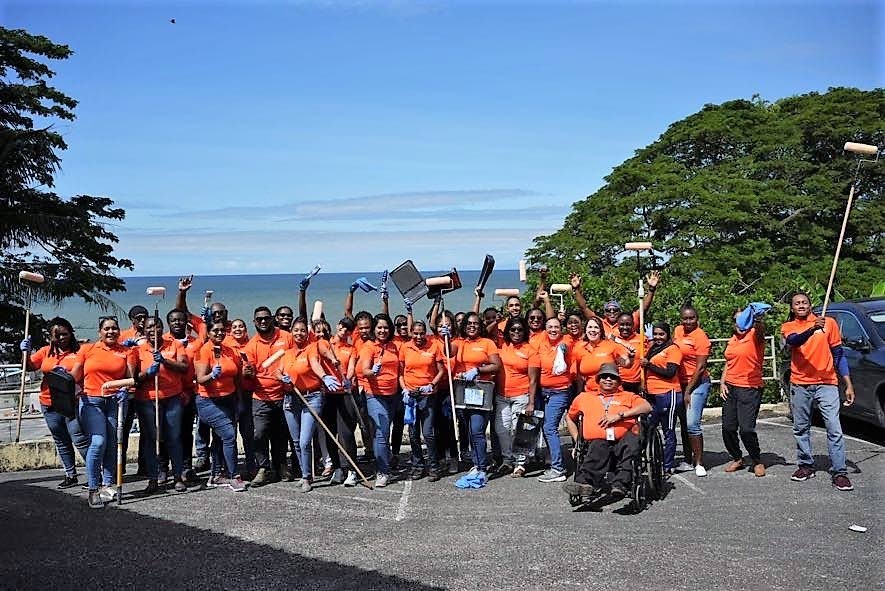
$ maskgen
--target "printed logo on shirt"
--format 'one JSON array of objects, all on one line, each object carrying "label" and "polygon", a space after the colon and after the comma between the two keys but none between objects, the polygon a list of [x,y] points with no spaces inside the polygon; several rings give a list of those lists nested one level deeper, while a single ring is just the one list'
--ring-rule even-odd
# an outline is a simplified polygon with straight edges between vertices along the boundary
[{"label": "printed logo on shirt", "polygon": [[515,354],[518,358],[519,357],[523,359],[528,359],[528,355],[520,351],[516,351]]}]

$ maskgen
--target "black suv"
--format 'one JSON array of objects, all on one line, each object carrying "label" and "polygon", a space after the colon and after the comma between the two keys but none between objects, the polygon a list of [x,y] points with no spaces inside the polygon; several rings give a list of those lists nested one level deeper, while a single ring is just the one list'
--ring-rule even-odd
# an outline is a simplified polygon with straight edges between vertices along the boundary
[{"label": "black suv", "polygon": [[[841,407],[841,414],[885,429],[885,297],[854,300],[828,304],[827,315],[835,320],[839,327],[856,395],[855,403],[849,407]],[[785,347],[783,354],[782,384],[786,392],[789,392],[789,370],[790,358],[789,347]],[[821,307],[815,307],[814,312],[819,315]]]}]

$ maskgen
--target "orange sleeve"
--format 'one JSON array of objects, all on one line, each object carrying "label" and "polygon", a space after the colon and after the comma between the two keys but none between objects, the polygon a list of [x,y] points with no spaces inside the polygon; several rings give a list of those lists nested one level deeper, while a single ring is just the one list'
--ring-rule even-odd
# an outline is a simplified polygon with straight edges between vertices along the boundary
[{"label": "orange sleeve", "polygon": [[827,330],[826,331],[829,347],[831,348],[842,345],[842,339],[838,325],[834,319],[830,317],[826,317],[825,322]]}]

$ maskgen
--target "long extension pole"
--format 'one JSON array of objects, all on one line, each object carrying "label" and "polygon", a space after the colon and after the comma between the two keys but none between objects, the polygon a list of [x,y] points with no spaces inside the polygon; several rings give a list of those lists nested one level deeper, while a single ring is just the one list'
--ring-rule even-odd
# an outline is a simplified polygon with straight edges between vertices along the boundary
[{"label": "long extension pole", "polygon": [[840,232],[832,265],[821,313],[821,317],[825,317],[830,298],[835,275],[846,230],[854,195],[860,167],[862,161],[858,161],[854,179],[850,188],[849,196],[844,214]]},{"label": "long extension pole", "polygon": [[[20,377],[20,392],[17,417],[16,434],[15,442],[18,443],[20,440],[25,387],[25,381],[29,351],[22,351],[22,369]],[[30,310],[32,297],[31,286],[28,284],[27,307],[25,313],[25,328],[24,330],[25,338],[28,338],[29,333]]]},{"label": "long extension pole", "polygon": [[[457,419],[451,367],[451,360],[450,339],[449,335],[444,335],[444,341],[446,360],[446,365],[450,398],[450,402],[454,435],[459,456],[456,460],[460,461],[460,453],[461,447]],[[444,298],[441,297],[441,312],[440,310],[441,319],[445,319],[445,307]],[[454,328],[454,326],[449,329]]]}]

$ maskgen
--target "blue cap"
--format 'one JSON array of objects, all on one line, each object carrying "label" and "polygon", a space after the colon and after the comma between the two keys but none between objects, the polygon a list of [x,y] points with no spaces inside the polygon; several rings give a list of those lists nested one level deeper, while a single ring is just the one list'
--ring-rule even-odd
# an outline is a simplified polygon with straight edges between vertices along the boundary
[{"label": "blue cap", "polygon": [[604,309],[615,307],[621,310],[622,308],[619,302],[615,300],[611,300],[605,304]]}]

